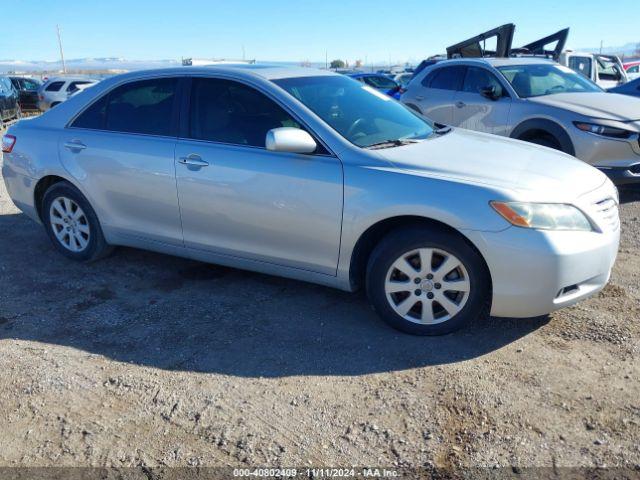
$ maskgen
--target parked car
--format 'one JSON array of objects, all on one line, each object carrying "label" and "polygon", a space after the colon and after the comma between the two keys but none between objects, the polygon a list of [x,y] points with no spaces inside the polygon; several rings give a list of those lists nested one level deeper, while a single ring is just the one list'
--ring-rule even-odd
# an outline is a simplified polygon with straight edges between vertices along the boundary
[{"label": "parked car", "polygon": [[79,86],[93,84],[98,81],[84,77],[54,77],[48,79],[40,88],[38,92],[39,101],[38,106],[41,111],[46,111],[67,100],[70,93],[75,92]]},{"label": "parked car", "polygon": [[396,99],[400,99],[401,87],[394,79],[382,74],[370,73],[357,73],[353,74],[349,74],[348,76]]},{"label": "parked car", "polygon": [[563,151],[603,170],[618,184],[640,182],[640,100],[605,92],[588,79],[568,68],[547,59],[536,57],[512,57],[508,58],[472,58],[447,60],[427,68],[411,81],[401,99],[407,105],[438,123],[519,139]]},{"label": "parked car", "polygon": [[30,111],[38,111],[38,90],[42,84],[37,79],[13,76],[9,77],[15,90],[19,93],[19,103],[20,107],[23,112]]},{"label": "parked car", "polygon": [[4,76],[0,76],[0,128],[6,123],[19,119],[21,115],[19,104],[19,97],[17,92],[14,88],[9,78]]},{"label": "parked car", "polygon": [[[393,80],[400,86],[400,89],[404,89],[413,77],[413,72],[407,72],[396,75]],[[399,99],[399,94],[398,97]]]},{"label": "parked car", "polygon": [[636,97],[640,97],[640,77],[623,85],[607,90],[611,93],[619,94],[628,95]]},{"label": "parked car", "polygon": [[620,60],[617,56],[575,52],[569,50],[561,53],[558,60],[559,63],[568,67],[590,79],[595,83],[605,89],[612,88],[626,83],[628,80],[627,74]]},{"label": "parked car", "polygon": [[640,78],[640,62],[629,62],[631,63],[626,63],[623,65],[626,73],[629,80],[633,80],[637,78]]},{"label": "parked car", "polygon": [[[93,261],[109,253],[112,245],[127,245],[326,285],[349,291],[364,287],[376,311],[392,326],[413,334],[443,334],[459,328],[487,312],[499,317],[535,317],[575,303],[601,290],[607,282],[619,246],[618,190],[601,172],[563,153],[533,145],[461,129],[441,129],[403,105],[346,76],[308,68],[224,66],[162,69],[112,77],[74,96],[45,115],[12,126],[1,142],[4,153],[3,176],[11,200],[27,215],[42,224],[58,252],[77,261]],[[29,255],[17,245],[13,255]]]}]

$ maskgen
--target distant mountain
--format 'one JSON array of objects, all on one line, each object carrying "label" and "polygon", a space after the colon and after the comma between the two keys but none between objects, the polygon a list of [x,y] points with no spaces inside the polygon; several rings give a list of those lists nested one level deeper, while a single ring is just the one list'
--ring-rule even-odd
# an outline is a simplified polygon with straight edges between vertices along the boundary
[{"label": "distant mountain", "polygon": [[[92,58],[72,59],[66,60],[66,66],[67,70],[133,70],[168,67],[181,65],[181,62],[177,60],[145,60],[141,61],[112,57],[106,57],[102,58]],[[51,71],[61,70],[62,66],[60,61],[33,61],[11,60],[0,60],[0,73],[5,73],[13,71],[22,72],[28,72]]]},{"label": "distant mountain", "polygon": [[[615,47],[611,47],[605,46],[602,50],[602,54],[614,54],[628,56],[637,56],[636,53],[640,48],[640,42],[636,42],[632,43],[628,43],[622,46]],[[573,50],[579,51],[596,53],[600,53],[600,47],[585,48],[575,49]]]}]

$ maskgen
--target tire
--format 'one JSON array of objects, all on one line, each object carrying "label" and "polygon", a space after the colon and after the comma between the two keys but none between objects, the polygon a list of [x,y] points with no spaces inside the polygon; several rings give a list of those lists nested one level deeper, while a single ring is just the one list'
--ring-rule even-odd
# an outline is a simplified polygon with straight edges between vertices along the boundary
[{"label": "tire", "polygon": [[559,142],[554,138],[550,136],[543,136],[541,137],[535,137],[530,139],[524,140],[528,142],[539,145],[553,149],[557,150],[562,151],[562,148]]},{"label": "tire", "polygon": [[62,102],[54,102],[50,105],[50,109],[51,109],[60,104]]},{"label": "tire", "polygon": [[45,192],[42,203],[42,219],[46,231],[55,248],[66,257],[81,262],[88,262],[95,261],[108,255],[113,249],[105,241],[101,227],[95,212],[85,197],[72,185],[66,182],[60,182],[53,185]]},{"label": "tire", "polygon": [[[403,332],[415,335],[443,335],[457,330],[486,314],[491,298],[491,279],[481,255],[459,235],[442,230],[417,226],[404,228],[390,233],[379,243],[370,256],[367,268],[366,287],[369,300],[379,316],[391,326]],[[407,277],[397,266],[406,270],[407,265],[412,269]],[[400,314],[408,304],[410,308],[405,315]],[[403,264],[400,259],[408,260],[407,264]],[[427,265],[429,256],[432,264]],[[389,292],[398,289],[394,294]]]}]

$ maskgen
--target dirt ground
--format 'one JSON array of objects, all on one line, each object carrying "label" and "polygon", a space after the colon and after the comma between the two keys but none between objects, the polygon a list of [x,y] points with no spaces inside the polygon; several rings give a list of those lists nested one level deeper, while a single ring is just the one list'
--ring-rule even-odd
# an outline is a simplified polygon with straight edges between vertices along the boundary
[{"label": "dirt ground", "polygon": [[513,467],[624,467],[640,469],[640,191],[624,194],[621,250],[610,285],[599,296],[543,319],[487,319],[460,333],[438,338],[417,338],[394,332],[375,316],[362,294],[348,294],[323,287],[124,248],[97,264],[75,264],[55,253],[43,230],[13,207],[0,181],[0,467],[49,466],[169,467],[174,466],[284,466],[343,467],[353,465],[385,467]]}]

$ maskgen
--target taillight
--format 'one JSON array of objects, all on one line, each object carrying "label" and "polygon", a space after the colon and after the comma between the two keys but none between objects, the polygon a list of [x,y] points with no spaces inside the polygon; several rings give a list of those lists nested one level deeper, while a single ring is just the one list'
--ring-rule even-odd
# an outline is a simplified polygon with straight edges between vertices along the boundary
[{"label": "taillight", "polygon": [[7,134],[2,137],[2,152],[5,153],[11,153],[12,150],[15,145],[17,140],[15,136]]},{"label": "taillight", "polygon": [[44,96],[42,95],[38,95],[39,100],[42,100],[40,101],[44,100]]}]

